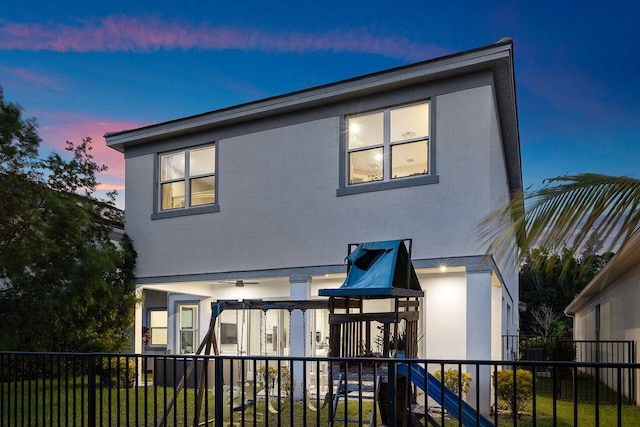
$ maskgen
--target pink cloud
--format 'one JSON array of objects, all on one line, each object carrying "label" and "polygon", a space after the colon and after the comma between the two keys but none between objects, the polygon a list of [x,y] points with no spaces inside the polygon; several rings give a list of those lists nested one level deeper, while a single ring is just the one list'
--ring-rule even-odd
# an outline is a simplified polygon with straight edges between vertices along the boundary
[{"label": "pink cloud", "polygon": [[92,137],[92,154],[96,163],[106,165],[109,169],[98,176],[100,190],[124,190],[124,159],[123,154],[107,147],[103,135],[107,132],[136,128],[146,125],[142,123],[119,121],[106,121],[87,116],[82,116],[56,113],[39,115],[41,124],[45,121],[55,123],[50,125],[46,124],[40,126],[39,133],[43,141],[41,148],[43,155],[53,150],[65,156],[66,141],[80,143],[84,137]]},{"label": "pink cloud", "polygon": [[32,86],[47,87],[60,92],[65,91],[65,88],[61,81],[48,75],[35,72],[31,70],[16,67],[0,66],[0,73],[10,75]]},{"label": "pink cloud", "polygon": [[212,26],[170,22],[157,18],[142,19],[120,16],[112,16],[96,20],[88,20],[75,25],[56,23],[38,24],[10,22],[0,19],[0,50],[45,50],[61,52],[114,52],[118,51],[139,52],[149,52],[163,49],[242,50],[257,50],[281,53],[293,52],[300,53],[317,51],[334,52],[362,52],[410,60],[419,60],[444,54],[449,51],[434,44],[416,43],[400,37],[388,37],[378,36],[364,29],[340,30],[317,34],[298,32],[284,32],[274,33],[257,29],[222,26]]}]

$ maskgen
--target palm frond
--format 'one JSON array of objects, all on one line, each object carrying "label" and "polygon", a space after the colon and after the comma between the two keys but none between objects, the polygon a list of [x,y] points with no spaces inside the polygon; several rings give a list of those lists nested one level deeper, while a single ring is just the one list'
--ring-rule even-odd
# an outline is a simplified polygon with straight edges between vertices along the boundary
[{"label": "palm frond", "polygon": [[[490,240],[489,252],[499,257],[508,250],[504,245],[512,243],[515,236],[521,249],[521,255],[526,254],[531,248],[540,247],[561,249],[566,247],[574,255],[593,234],[603,240],[603,248],[607,251],[614,250],[621,244],[637,229],[640,222],[640,180],[624,176],[620,177],[591,173],[562,176],[546,180],[543,187],[521,195],[514,195],[510,204],[497,210],[481,224],[481,234]],[[524,211],[516,206],[524,200]]]}]

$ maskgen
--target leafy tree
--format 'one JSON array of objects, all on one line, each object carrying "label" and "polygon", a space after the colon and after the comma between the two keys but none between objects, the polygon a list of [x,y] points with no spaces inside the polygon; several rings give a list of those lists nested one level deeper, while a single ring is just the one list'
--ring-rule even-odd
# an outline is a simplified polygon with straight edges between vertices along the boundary
[{"label": "leafy tree", "polygon": [[553,331],[553,327],[558,321],[560,317],[549,305],[544,303],[530,313],[533,321],[533,330],[536,335],[546,337],[550,337]]},{"label": "leafy tree", "polygon": [[591,280],[597,272],[614,254],[609,252],[598,256],[585,250],[580,258],[573,257],[570,250],[564,249],[559,252],[553,252],[545,248],[534,248],[527,253],[522,262],[519,275],[520,287],[520,301],[527,303],[527,311],[520,316],[520,332],[525,335],[541,335],[547,337],[563,336],[571,327],[571,320],[563,315],[563,310],[574,298]]},{"label": "leafy tree", "polygon": [[96,174],[105,170],[105,166],[96,164],[91,153],[91,138],[86,138],[80,144],[66,143],[71,159],[67,160],[55,152],[41,159],[38,151],[40,143],[35,119],[22,117],[22,108],[15,104],[6,103],[0,87],[0,311],[0,349],[34,351],[120,351],[130,343],[129,331],[133,322],[134,305],[136,301],[133,274],[136,256],[131,241],[126,237],[119,243],[114,243],[108,236],[115,226],[122,225],[122,215],[113,205],[113,195],[107,203],[99,201],[93,196],[98,184]]}]

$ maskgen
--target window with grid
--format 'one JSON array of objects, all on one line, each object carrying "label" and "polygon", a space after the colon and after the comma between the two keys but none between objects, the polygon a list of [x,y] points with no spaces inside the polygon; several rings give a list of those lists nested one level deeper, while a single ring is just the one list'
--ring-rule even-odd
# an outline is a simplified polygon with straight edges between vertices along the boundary
[{"label": "window with grid", "polygon": [[429,102],[422,102],[346,117],[347,126],[346,163],[348,168],[347,185],[354,185],[379,181],[384,182],[429,174]]},{"label": "window with grid", "polygon": [[174,152],[161,154],[159,158],[160,171],[159,175],[160,183],[160,210],[164,211],[216,204],[215,182],[216,178],[215,163],[215,145],[210,145]]},{"label": "window with grid", "polygon": [[198,345],[198,328],[197,305],[181,305],[179,308],[179,350],[181,354],[187,354],[194,353]]},{"label": "window with grid", "polygon": [[167,322],[168,318],[167,314],[167,310],[149,310],[149,345],[154,346],[166,346],[168,344],[167,335]]}]

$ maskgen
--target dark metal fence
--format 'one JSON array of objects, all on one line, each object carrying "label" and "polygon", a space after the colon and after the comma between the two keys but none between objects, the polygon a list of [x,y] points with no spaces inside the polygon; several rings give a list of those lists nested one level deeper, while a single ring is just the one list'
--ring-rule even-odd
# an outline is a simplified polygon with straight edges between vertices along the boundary
[{"label": "dark metal fence", "polygon": [[[512,360],[529,361],[573,361],[588,364],[608,363],[619,364],[636,363],[636,346],[634,341],[628,341],[566,340],[533,336],[505,335],[503,339],[503,345],[519,349],[517,358]],[[607,388],[604,393],[597,396],[601,400],[609,401],[617,399],[618,390],[635,404],[637,400],[636,395],[636,373],[634,369],[628,369],[621,372],[621,382],[617,381],[618,372],[612,369],[598,368],[584,366],[578,370],[580,378],[597,377]],[[587,389],[582,392],[581,399],[596,399],[595,394]],[[550,369],[545,372],[539,372],[538,375],[549,375]],[[559,394],[563,390],[558,390]]]},{"label": "dark metal fence", "polygon": [[[265,426],[428,425],[639,425],[640,409],[633,405],[635,399],[624,386],[628,375],[635,374],[640,365],[623,363],[525,361],[447,361],[443,360],[300,358],[172,355],[138,355],[0,352],[0,426]],[[600,374],[605,370],[612,373],[606,382]]]}]

